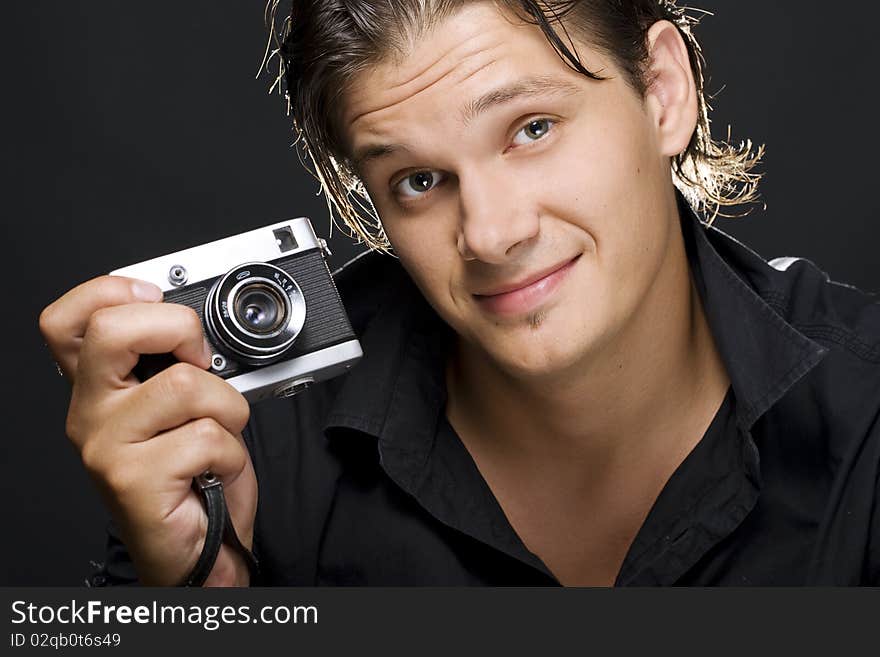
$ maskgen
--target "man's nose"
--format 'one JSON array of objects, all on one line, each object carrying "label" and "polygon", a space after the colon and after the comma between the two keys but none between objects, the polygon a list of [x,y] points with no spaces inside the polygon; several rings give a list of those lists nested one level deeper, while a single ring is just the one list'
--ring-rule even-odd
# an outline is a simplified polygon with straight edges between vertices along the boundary
[{"label": "man's nose", "polygon": [[509,259],[518,245],[527,242],[538,234],[540,220],[534,204],[524,202],[509,183],[502,184],[490,177],[471,175],[467,181],[459,180],[460,204],[460,221],[457,246],[460,254],[467,260],[478,260],[499,265]]}]

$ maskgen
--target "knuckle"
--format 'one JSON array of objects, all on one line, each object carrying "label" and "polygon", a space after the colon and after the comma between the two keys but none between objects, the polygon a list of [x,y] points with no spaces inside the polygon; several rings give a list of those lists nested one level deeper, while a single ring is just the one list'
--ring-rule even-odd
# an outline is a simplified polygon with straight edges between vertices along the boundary
[{"label": "knuckle", "polygon": [[166,369],[161,375],[170,394],[179,397],[189,397],[194,389],[199,385],[199,374],[202,372],[188,363],[178,362]]},{"label": "knuckle", "polygon": [[80,457],[83,464],[87,471],[93,475],[100,475],[103,466],[102,459],[102,451],[97,447],[97,443],[95,440],[84,443],[80,451]]},{"label": "knuckle", "polygon": [[65,433],[70,440],[75,443],[79,443],[82,439],[81,422],[79,415],[72,408],[68,413],[65,422]]},{"label": "knuckle", "polygon": [[223,428],[217,421],[212,418],[202,418],[193,422],[191,429],[194,436],[195,440],[202,444],[217,444],[223,441],[225,432]]},{"label": "knuckle", "polygon": [[229,406],[232,416],[232,420],[238,430],[243,429],[248,423],[250,416],[250,407],[247,401],[237,390]]},{"label": "knuckle", "polygon": [[57,308],[55,304],[51,304],[42,310],[39,316],[38,323],[39,329],[44,338],[48,341],[54,340],[57,332]]},{"label": "knuckle", "polygon": [[97,406],[93,403],[84,403],[80,398],[79,391],[75,384],[65,421],[65,432],[68,438],[76,445],[82,445],[89,439],[89,427],[94,425],[94,416]]},{"label": "knuckle", "polygon": [[233,467],[235,472],[239,472],[245,468],[247,461],[247,454],[244,448],[238,443],[235,444]]},{"label": "knuckle", "polygon": [[85,333],[89,338],[103,340],[114,333],[115,319],[114,321],[115,313],[109,308],[101,308],[92,313],[87,322]]}]

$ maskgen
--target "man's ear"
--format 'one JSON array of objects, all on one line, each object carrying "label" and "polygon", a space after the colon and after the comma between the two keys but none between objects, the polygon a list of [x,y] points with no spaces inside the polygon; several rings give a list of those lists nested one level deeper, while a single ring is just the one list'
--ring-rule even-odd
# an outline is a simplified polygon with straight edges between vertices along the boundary
[{"label": "man's ear", "polygon": [[647,35],[650,61],[648,80],[650,84],[646,96],[647,105],[653,117],[659,146],[663,155],[671,157],[682,153],[687,147],[696,128],[698,109],[696,88],[686,46],[682,37],[675,25],[668,21],[659,21],[650,28]]}]

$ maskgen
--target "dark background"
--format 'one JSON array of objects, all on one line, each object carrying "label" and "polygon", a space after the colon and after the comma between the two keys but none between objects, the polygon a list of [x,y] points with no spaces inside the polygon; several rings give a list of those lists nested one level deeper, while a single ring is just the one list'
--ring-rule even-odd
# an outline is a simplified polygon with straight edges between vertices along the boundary
[{"label": "dark background", "polygon": [[[3,3],[3,248],[7,264],[2,327],[4,429],[0,441],[0,497],[4,508],[0,585],[78,585],[90,570],[89,559],[102,559],[106,513],[64,434],[68,387],[55,371],[36,326],[39,310],[75,284],[118,267],[293,216],[310,215],[320,235],[329,236],[326,207],[315,182],[301,170],[280,96],[268,96],[269,75],[255,79],[265,43],[261,1],[221,3],[198,0],[137,3],[17,0]],[[694,0],[718,15],[706,17],[698,31],[709,62],[709,92],[722,91],[714,101],[714,135],[723,136],[731,123],[734,136],[767,144],[763,197],[768,209],[717,224],[768,257],[797,255],[812,259],[835,279],[880,292],[877,246],[880,235],[875,155],[880,147],[874,89],[877,62],[875,25],[880,24],[880,6],[864,2],[830,19],[826,2],[769,3],[764,0]],[[334,231],[332,265],[342,264],[356,249]]]}]

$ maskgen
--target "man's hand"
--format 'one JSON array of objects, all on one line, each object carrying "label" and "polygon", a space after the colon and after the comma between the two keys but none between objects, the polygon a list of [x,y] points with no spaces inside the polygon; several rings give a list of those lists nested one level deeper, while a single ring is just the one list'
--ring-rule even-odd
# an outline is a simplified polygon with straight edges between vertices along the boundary
[{"label": "man's hand", "polygon": [[[65,429],[115,517],[142,584],[177,585],[194,567],[206,538],[207,518],[197,493],[192,489],[192,478],[209,469],[222,479],[231,518],[242,544],[251,549],[258,483],[240,434],[249,417],[249,406],[241,394],[216,375],[207,372],[211,356],[197,313],[182,305],[160,303],[162,292],[152,284],[121,277],[104,276],[81,284],[50,305],[40,315],[40,329],[66,377],[74,383]],[[248,585],[248,573],[242,558],[224,544],[206,585]],[[172,353],[180,362],[141,383],[131,374],[140,354]]]}]

